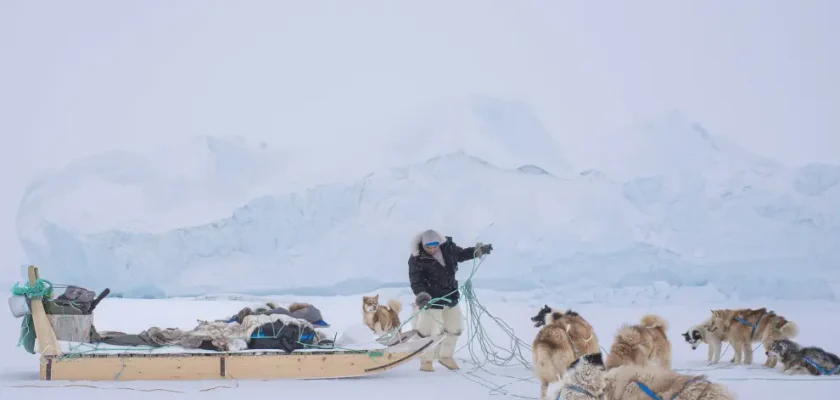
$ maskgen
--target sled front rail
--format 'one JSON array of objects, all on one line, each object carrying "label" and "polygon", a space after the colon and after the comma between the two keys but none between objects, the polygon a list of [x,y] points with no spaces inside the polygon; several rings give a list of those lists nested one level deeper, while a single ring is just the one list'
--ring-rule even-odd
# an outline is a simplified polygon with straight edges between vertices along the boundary
[{"label": "sled front rail", "polygon": [[421,338],[370,353],[362,351],[312,350],[288,354],[275,352],[207,353],[159,353],[151,354],[133,353],[111,354],[65,354],[61,356],[43,356],[41,361],[40,380],[96,381],[111,380],[197,380],[230,379],[317,379],[355,377],[379,373],[396,367],[433,348],[442,338]]}]

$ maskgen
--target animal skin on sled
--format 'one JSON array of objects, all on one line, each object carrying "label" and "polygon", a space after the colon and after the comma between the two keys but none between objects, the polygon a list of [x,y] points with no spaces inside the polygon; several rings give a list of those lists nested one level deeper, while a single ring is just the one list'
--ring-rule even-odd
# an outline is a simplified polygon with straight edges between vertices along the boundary
[{"label": "animal skin on sled", "polygon": [[218,351],[240,351],[248,349],[248,342],[254,332],[261,326],[281,322],[285,325],[296,325],[301,329],[315,329],[312,325],[305,321],[280,314],[272,314],[270,315],[250,315],[244,318],[242,323],[233,322],[229,323],[200,321],[196,328],[186,332],[176,328],[166,328],[152,327],[136,335],[127,335],[116,332],[100,332],[100,343],[116,345],[146,345],[156,347],[175,346],[187,349],[211,348]]}]

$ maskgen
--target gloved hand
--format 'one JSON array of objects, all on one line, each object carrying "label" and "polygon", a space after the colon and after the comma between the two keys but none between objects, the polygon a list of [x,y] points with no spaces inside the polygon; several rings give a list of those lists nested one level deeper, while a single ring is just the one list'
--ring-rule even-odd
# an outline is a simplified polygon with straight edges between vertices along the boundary
[{"label": "gloved hand", "polygon": [[416,296],[415,303],[418,307],[418,308],[422,309],[424,307],[430,302],[432,298],[429,294],[425,292],[421,292]]},{"label": "gloved hand", "polygon": [[476,255],[477,257],[481,257],[484,255],[490,254],[490,253],[493,249],[492,244],[486,244],[486,245],[481,242],[478,242],[475,247],[476,251]]}]

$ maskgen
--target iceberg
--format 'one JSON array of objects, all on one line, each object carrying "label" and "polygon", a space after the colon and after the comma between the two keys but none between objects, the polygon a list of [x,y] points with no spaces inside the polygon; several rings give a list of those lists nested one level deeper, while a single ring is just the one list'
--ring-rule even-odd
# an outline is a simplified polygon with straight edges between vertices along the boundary
[{"label": "iceberg", "polygon": [[[818,164],[791,169],[715,139],[700,126],[674,113],[635,132],[638,149],[576,174],[553,149],[536,157],[551,166],[527,159],[528,149],[486,158],[499,150],[458,145],[438,149],[438,155],[350,179],[318,182],[288,175],[297,159],[291,152],[266,154],[265,146],[205,137],[174,155],[191,154],[190,173],[173,174],[163,155],[105,154],[78,162],[32,183],[20,203],[17,225],[20,241],[31,262],[44,268],[55,282],[70,282],[94,289],[107,287],[124,296],[151,297],[200,295],[220,292],[331,295],[361,293],[384,287],[407,287],[408,242],[415,232],[432,227],[452,236],[458,244],[493,243],[495,248],[474,280],[477,286],[500,290],[554,289],[568,296],[646,286],[667,294],[672,287],[710,286],[727,297],[743,299],[763,298],[835,300],[840,274],[836,244],[840,242],[840,167]],[[540,126],[515,107],[488,102],[486,116],[470,108],[470,121],[480,121],[480,134],[502,135],[500,126],[528,126],[535,141],[547,137]],[[665,154],[654,162],[634,164],[639,170],[620,170],[629,157],[650,158],[654,154]],[[502,122],[491,122],[498,108],[515,110]],[[465,262],[458,273],[463,280],[473,266]]]}]

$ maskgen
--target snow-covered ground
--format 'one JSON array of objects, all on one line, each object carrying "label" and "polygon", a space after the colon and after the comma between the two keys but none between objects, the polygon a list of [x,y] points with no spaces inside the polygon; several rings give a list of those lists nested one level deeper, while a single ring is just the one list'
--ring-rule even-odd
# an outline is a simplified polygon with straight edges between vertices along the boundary
[{"label": "snow-covered ground", "polygon": [[[473,358],[468,347],[471,330],[463,336],[457,355],[463,370],[455,374],[438,365],[435,373],[420,372],[418,360],[376,376],[332,381],[326,385],[321,381],[256,381],[140,382],[38,382],[38,358],[14,346],[18,337],[20,320],[12,318],[8,312],[0,312],[0,342],[5,346],[0,364],[0,398],[38,397],[44,399],[76,397],[93,398],[116,396],[126,399],[179,398],[225,399],[262,397],[274,393],[286,398],[346,398],[385,399],[396,397],[406,400],[428,400],[428,396],[470,399],[494,398],[505,394],[512,398],[537,398],[539,388],[529,371],[514,359],[505,368],[488,363],[480,370],[470,363]],[[668,335],[672,342],[673,368],[681,372],[707,374],[711,379],[728,385],[741,399],[832,398],[840,389],[838,377],[788,376],[760,365],[766,360],[762,350],[756,351],[753,366],[730,366],[731,349],[726,348],[719,365],[707,365],[705,345],[693,352],[680,335],[686,328],[707,316],[710,308],[748,306],[765,306],[798,323],[801,328],[799,342],[823,347],[829,351],[840,352],[835,338],[840,335],[840,307],[837,303],[821,301],[744,303],[731,302],[709,303],[681,301],[659,301],[649,305],[579,304],[563,304],[535,292],[502,293],[477,289],[478,298],[491,314],[510,326],[517,337],[529,345],[536,332],[529,319],[544,304],[573,308],[583,314],[594,326],[602,346],[608,351],[615,330],[624,322],[636,322],[643,313],[653,312],[664,316],[669,322]],[[333,331],[340,332],[360,325],[360,296],[345,297],[298,297],[284,296],[261,298],[243,296],[237,301],[228,297],[141,300],[133,299],[106,299],[95,312],[97,329],[138,332],[151,326],[192,328],[196,319],[222,318],[266,298],[284,305],[292,301],[308,301],[321,308]],[[479,318],[490,339],[502,349],[512,349],[512,341],[492,318],[486,315]],[[403,288],[378,291],[383,298],[397,297],[406,305],[412,298]],[[486,361],[477,337],[471,346],[476,359]],[[530,351],[522,346],[523,355],[530,362]],[[497,350],[497,358],[510,356],[503,350]],[[401,316],[405,319],[411,314],[406,306]],[[68,387],[62,391],[49,388]]]}]

